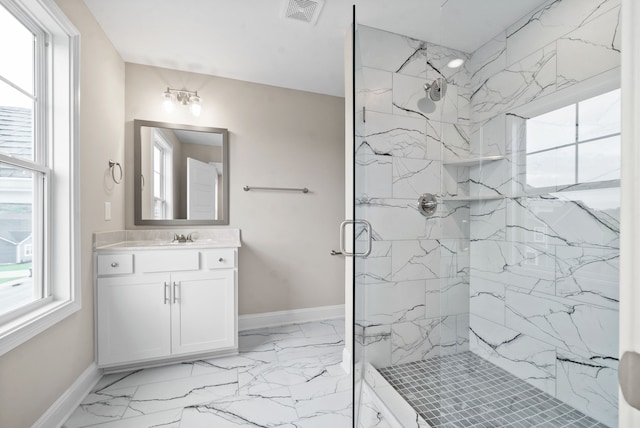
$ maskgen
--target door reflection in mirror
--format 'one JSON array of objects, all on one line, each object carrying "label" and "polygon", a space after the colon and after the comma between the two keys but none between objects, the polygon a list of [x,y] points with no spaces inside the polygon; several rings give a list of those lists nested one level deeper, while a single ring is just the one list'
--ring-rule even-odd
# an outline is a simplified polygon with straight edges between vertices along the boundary
[{"label": "door reflection in mirror", "polygon": [[135,120],[134,126],[136,153],[136,224],[202,224],[228,224],[227,211],[228,166],[225,160],[228,156],[227,129],[196,127]]}]

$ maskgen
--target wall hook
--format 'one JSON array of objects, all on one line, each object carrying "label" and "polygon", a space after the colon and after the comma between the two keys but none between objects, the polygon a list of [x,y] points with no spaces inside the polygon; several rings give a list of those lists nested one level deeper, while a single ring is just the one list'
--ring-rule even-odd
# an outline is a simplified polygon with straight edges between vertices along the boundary
[{"label": "wall hook", "polygon": [[[108,162],[112,177],[113,181],[117,184],[120,184],[122,180],[123,176],[123,171],[122,167],[119,163],[112,160],[109,160]],[[117,179],[115,171],[116,167],[118,168],[119,172],[119,176]]]}]

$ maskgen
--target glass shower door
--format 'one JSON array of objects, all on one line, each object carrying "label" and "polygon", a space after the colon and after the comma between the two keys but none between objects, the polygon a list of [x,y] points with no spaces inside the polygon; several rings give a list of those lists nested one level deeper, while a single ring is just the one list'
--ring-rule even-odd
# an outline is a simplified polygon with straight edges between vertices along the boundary
[{"label": "glass shower door", "polygon": [[[360,24],[356,36],[358,68],[356,73],[354,217],[372,223],[372,254],[355,263],[355,295],[356,360],[364,381],[360,420],[367,420],[366,391],[391,386],[431,427],[476,423],[546,426],[551,418],[568,425],[578,422],[601,427],[617,425],[617,376],[619,220],[619,129],[608,119],[619,116],[619,35],[620,8],[614,3],[595,8],[585,2],[571,6],[570,16],[560,7],[521,12],[507,28],[465,52],[446,46],[449,32],[465,33],[465,27],[443,25],[439,39],[423,41]],[[460,1],[450,0],[439,8],[442,22],[460,20]],[[435,193],[438,204],[435,214],[423,216],[417,202],[422,193]],[[448,82],[447,92],[437,100],[425,95],[440,78]],[[462,69],[448,68],[449,60],[465,59]],[[385,405],[391,405],[385,391],[378,395]],[[572,21],[559,29],[552,23]]]},{"label": "glass shower door", "polygon": [[[388,367],[399,367],[440,355],[447,346],[443,346],[444,329],[451,327],[441,319],[440,284],[443,247],[454,249],[456,243],[442,245],[443,226],[456,221],[441,203],[443,135],[459,135],[454,124],[442,122],[450,105],[458,103],[455,88],[447,92],[441,75],[427,63],[428,43],[368,26],[357,25],[355,53],[354,195],[355,217],[371,223],[371,253],[365,258],[356,258],[354,275],[355,351],[356,382],[364,379],[361,397],[356,397],[360,421],[364,427],[371,426],[379,414],[371,399],[373,395],[388,397],[387,392],[398,394],[381,374]],[[367,245],[368,237],[366,226],[354,230],[356,247],[362,252]],[[404,414],[392,409],[393,414],[404,424],[421,419],[415,412]],[[452,317],[454,337],[452,343],[445,344],[455,349],[457,342],[456,317]],[[396,400],[384,398],[384,405],[390,405]],[[455,144],[449,148],[454,154],[459,151]],[[419,202],[425,193],[423,208]]]}]

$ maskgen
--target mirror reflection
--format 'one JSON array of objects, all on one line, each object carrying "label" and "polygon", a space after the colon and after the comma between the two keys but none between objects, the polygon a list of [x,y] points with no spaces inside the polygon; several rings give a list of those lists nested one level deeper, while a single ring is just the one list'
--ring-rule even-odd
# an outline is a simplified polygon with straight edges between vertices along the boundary
[{"label": "mirror reflection", "polygon": [[136,181],[136,224],[228,224],[228,170],[228,164],[225,160],[228,156],[227,139],[228,133],[226,129],[197,127],[136,120],[134,126]]}]

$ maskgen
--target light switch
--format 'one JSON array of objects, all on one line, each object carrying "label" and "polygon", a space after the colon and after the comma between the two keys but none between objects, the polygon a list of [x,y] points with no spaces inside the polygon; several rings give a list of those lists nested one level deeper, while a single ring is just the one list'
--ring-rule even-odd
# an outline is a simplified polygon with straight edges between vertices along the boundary
[{"label": "light switch", "polygon": [[105,221],[110,221],[111,219],[111,203],[109,202],[105,202],[104,205],[104,215]]}]

